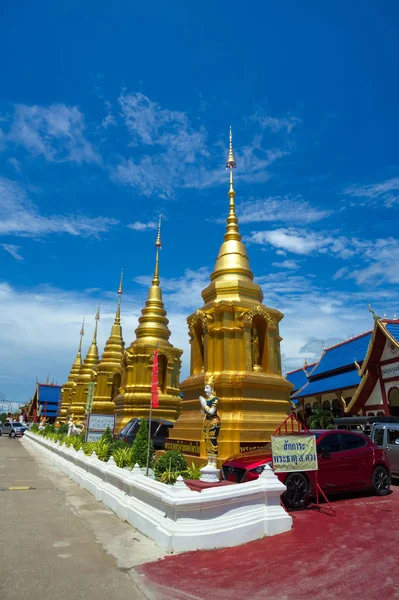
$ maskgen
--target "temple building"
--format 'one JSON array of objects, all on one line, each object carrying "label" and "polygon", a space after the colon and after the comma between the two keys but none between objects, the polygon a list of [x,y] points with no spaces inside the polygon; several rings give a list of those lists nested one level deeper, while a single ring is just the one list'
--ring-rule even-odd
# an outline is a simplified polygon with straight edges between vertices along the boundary
[{"label": "temple building", "polygon": [[75,381],[79,373],[82,366],[82,359],[81,354],[82,346],[82,342],[84,334],[84,320],[83,320],[81,329],[80,334],[80,340],[77,354],[75,359],[73,363],[66,383],[62,387],[61,396],[60,415],[59,415],[61,419],[66,419],[69,415],[69,409],[71,405],[72,397],[72,393],[75,385]]},{"label": "temple building", "polygon": [[156,240],[156,256],[154,273],[147,300],[139,318],[139,324],[135,332],[136,338],[125,351],[122,360],[122,375],[120,393],[114,399],[115,406],[116,424],[115,430],[119,431],[131,418],[149,417],[151,398],[151,375],[155,347],[159,352],[159,408],[153,410],[153,418],[175,421],[181,412],[181,404],[179,382],[182,350],[174,347],[169,340],[171,334],[168,325],[168,321],[162,298],[159,274],[159,251],[161,246],[160,222]]},{"label": "temple building", "polygon": [[121,295],[123,294],[122,283],[123,272],[122,271],[118,292],[118,301],[114,323],[113,323],[110,336],[106,343],[102,357],[93,376],[94,387],[92,399],[88,407],[90,412],[104,414],[113,414],[115,407],[114,398],[118,395],[121,384],[122,360],[124,349],[124,343],[122,335],[121,318]]},{"label": "temple building", "polygon": [[336,417],[349,415],[374,416],[399,416],[399,321],[380,318],[373,313],[375,326],[371,330],[324,350],[320,359],[316,364],[287,373],[287,378],[294,386],[292,400],[296,405],[296,410],[306,419],[314,409],[320,407],[326,410],[331,410]]},{"label": "temple building", "polygon": [[77,418],[82,419],[85,417],[86,409],[88,401],[89,385],[92,381],[93,377],[93,372],[97,367],[99,359],[97,344],[97,336],[98,322],[100,318],[99,308],[98,308],[95,319],[95,326],[93,339],[75,382],[72,390],[71,397],[70,414]]},{"label": "temple building", "polygon": [[61,398],[61,386],[47,382],[44,384],[37,382],[35,393],[30,406],[28,417],[35,421],[41,418],[45,417],[49,423],[54,423],[56,419],[60,406]]},{"label": "temple building", "polygon": [[184,396],[182,405],[183,411],[171,432],[167,447],[182,450],[185,454],[195,457],[198,463],[206,460],[205,444],[203,440],[203,416],[200,411],[199,395],[203,395],[206,377],[213,376],[219,407],[221,426],[218,442],[218,464],[233,454],[264,445],[289,412],[291,406],[289,398],[292,385],[282,375],[281,367],[279,323],[283,316],[281,312],[263,305],[263,294],[259,285],[254,282],[245,246],[241,240],[235,206],[235,194],[233,178],[233,170],[236,166],[232,143],[232,134],[230,128],[230,142],[227,163],[230,178],[229,199],[229,213],[224,237],[209,284],[202,292],[203,306],[188,318],[191,351],[190,358],[190,376],[180,385]]}]

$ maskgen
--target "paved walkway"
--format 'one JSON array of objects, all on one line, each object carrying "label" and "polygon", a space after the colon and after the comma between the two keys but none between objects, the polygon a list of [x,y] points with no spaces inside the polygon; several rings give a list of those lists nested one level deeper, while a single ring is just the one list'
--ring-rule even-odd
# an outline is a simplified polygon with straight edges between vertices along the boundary
[{"label": "paved walkway", "polygon": [[[138,600],[163,598],[143,587],[142,577],[133,568],[144,561],[155,560],[163,554],[153,543],[133,529],[130,525],[123,523],[109,510],[64,475],[57,472],[40,454],[36,454],[22,440],[1,436],[0,441],[0,509],[1,534],[0,549],[0,597],[9,600],[108,600],[115,598]],[[6,488],[32,486],[34,490],[10,490]]]}]

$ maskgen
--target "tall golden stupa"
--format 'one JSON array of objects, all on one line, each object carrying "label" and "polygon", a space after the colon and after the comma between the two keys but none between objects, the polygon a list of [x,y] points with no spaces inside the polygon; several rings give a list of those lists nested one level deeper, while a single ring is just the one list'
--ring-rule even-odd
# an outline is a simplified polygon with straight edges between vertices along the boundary
[{"label": "tall golden stupa", "polygon": [[203,417],[200,412],[199,396],[203,394],[205,380],[210,374],[214,377],[216,394],[220,402],[221,429],[218,441],[218,464],[231,455],[263,445],[290,411],[289,393],[292,386],[282,375],[281,367],[279,323],[284,314],[262,304],[263,294],[259,285],[254,282],[245,246],[241,241],[235,207],[235,194],[233,182],[233,170],[236,166],[232,142],[232,132],[230,127],[230,140],[228,157],[226,165],[230,173],[229,204],[226,231],[209,284],[202,292],[204,305],[187,319],[189,328],[191,350],[190,361],[190,376],[180,385],[184,395],[182,413],[170,434],[169,448],[181,449],[186,454],[206,460],[205,445],[203,441]]},{"label": "tall golden stupa", "polygon": [[82,324],[80,335],[80,340],[77,354],[72,366],[66,383],[63,385],[61,395],[61,403],[60,418],[65,419],[68,415],[68,409],[71,404],[73,389],[75,384],[74,383],[79,373],[82,366],[82,356],[81,358],[82,341],[84,334],[84,318]]},{"label": "tall golden stupa", "polygon": [[115,408],[115,404],[113,400],[119,393],[121,382],[122,360],[124,349],[124,343],[122,335],[122,330],[120,314],[121,306],[121,296],[123,292],[122,284],[123,274],[122,270],[118,292],[118,301],[114,323],[112,327],[110,336],[106,343],[103,354],[96,370],[93,375],[94,385],[94,391],[91,412],[105,414],[113,414]]},{"label": "tall golden stupa", "polygon": [[181,405],[179,382],[182,350],[176,348],[169,342],[170,332],[163,302],[159,276],[159,252],[161,245],[160,223],[159,221],[156,243],[156,256],[154,274],[145,306],[142,310],[138,326],[135,332],[137,337],[126,350],[122,360],[122,379],[120,393],[114,400],[115,404],[116,425],[115,430],[119,431],[130,419],[149,416],[151,397],[151,379],[154,351],[157,346],[159,353],[159,408],[153,410],[153,417],[175,421],[181,412]]},{"label": "tall golden stupa", "polygon": [[93,376],[93,370],[98,366],[99,358],[97,344],[97,334],[98,322],[100,318],[99,306],[95,318],[95,326],[93,338],[85,359],[80,369],[79,374],[76,379],[72,393],[70,412],[76,418],[84,419],[89,385]]}]

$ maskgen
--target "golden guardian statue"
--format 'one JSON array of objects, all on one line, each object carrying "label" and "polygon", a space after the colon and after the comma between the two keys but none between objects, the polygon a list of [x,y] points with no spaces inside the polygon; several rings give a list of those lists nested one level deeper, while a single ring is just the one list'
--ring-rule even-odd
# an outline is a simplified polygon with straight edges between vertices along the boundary
[{"label": "golden guardian statue", "polygon": [[213,376],[209,376],[206,381],[206,384],[204,389],[206,398],[200,396],[201,411],[204,415],[204,421],[203,428],[208,464],[207,466],[215,468],[217,467],[218,450],[218,438],[221,425],[221,421],[217,412],[219,400],[215,393]]}]

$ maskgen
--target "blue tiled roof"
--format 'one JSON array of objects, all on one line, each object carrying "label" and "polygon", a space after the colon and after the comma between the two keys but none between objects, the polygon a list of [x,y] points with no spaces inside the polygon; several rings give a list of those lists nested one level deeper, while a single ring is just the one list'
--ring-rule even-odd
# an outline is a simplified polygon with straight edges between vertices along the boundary
[{"label": "blue tiled roof", "polygon": [[309,382],[307,386],[301,391],[294,395],[293,399],[296,399],[328,391],[341,390],[359,385],[361,380],[356,369],[347,372],[329,376]]},{"label": "blue tiled roof", "polygon": [[388,323],[386,324],[386,328],[390,335],[396,339],[399,343],[399,322],[397,323]]},{"label": "blue tiled roof", "polygon": [[53,386],[49,385],[39,384],[38,388],[38,398],[40,403],[42,404],[46,403],[51,404],[58,404],[60,399],[61,390],[61,386]]},{"label": "blue tiled roof", "polygon": [[360,336],[344,342],[326,350],[322,356],[319,363],[310,374],[313,376],[332,371],[346,366],[353,365],[355,358],[358,363],[363,361],[367,352],[369,342],[372,336],[372,332],[369,332]]},{"label": "blue tiled roof", "polygon": [[[302,368],[291,372],[286,373],[286,379],[294,385],[292,392],[293,393],[302,388],[308,381],[308,379],[303,369]],[[305,370],[308,372],[315,366],[313,365],[305,367]]]}]

